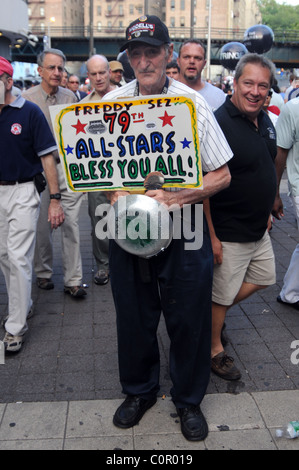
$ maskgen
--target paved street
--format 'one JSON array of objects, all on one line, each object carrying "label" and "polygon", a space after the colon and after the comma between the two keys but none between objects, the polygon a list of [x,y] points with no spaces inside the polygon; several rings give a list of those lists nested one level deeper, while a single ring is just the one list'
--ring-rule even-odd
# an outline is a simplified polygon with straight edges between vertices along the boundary
[{"label": "paved street", "polygon": [[[275,428],[299,418],[299,365],[291,363],[292,342],[299,339],[299,312],[278,303],[276,299],[293,250],[299,240],[291,204],[286,194],[287,187],[285,178],[283,184],[284,192],[285,218],[280,222],[276,221],[271,232],[276,258],[278,284],[257,294],[230,310],[226,323],[229,340],[227,351],[235,360],[242,373],[242,380],[235,382],[224,381],[213,374],[202,406],[211,431],[205,442],[189,443],[180,433],[179,422],[169,395],[171,384],[168,373],[168,357],[169,343],[163,320],[158,331],[161,351],[161,390],[157,405],[148,411],[138,426],[128,430],[116,429],[112,423],[112,416],[122,397],[118,379],[115,315],[110,286],[98,286],[93,283],[95,266],[91,250],[90,222],[87,212],[87,200],[83,202],[80,221],[84,272],[84,281],[88,286],[88,296],[82,300],[75,300],[63,293],[63,281],[61,264],[60,231],[55,232],[55,272],[53,278],[56,289],[44,292],[33,285],[35,315],[29,322],[29,331],[21,353],[5,357],[5,364],[0,366],[0,449],[124,449],[128,450],[149,449],[163,450],[236,449],[299,449],[299,440],[274,439]],[[0,280],[0,317],[6,313],[8,300],[2,274]]]}]

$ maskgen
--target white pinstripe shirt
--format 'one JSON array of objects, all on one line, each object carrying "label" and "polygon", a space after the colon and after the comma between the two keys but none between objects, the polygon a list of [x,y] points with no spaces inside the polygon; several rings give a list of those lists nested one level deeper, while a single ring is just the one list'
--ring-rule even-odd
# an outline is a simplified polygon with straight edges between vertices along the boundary
[{"label": "white pinstripe shirt", "polygon": [[[234,156],[219,125],[217,122],[211,109],[203,97],[192,89],[178,81],[172,80],[167,92],[170,95],[180,95],[182,96],[191,94],[196,96],[196,103],[198,126],[198,135],[200,143],[200,151],[202,163],[202,168],[204,172],[214,171],[228,162]],[[136,80],[125,85],[110,92],[103,97],[104,101],[114,100],[118,98],[134,96],[136,85]]]}]

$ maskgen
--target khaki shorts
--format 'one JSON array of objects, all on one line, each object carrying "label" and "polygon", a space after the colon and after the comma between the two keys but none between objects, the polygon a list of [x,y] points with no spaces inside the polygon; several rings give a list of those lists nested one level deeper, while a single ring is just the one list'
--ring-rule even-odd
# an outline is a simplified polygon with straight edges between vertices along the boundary
[{"label": "khaki shorts", "polygon": [[223,252],[223,261],[221,265],[214,265],[213,289],[212,296],[213,302],[223,305],[228,306],[232,305],[234,300],[238,293],[243,282],[251,283],[256,285],[267,286],[275,284],[276,280],[275,267],[275,259],[271,241],[268,230],[260,241],[255,242],[243,243],[222,242]]}]

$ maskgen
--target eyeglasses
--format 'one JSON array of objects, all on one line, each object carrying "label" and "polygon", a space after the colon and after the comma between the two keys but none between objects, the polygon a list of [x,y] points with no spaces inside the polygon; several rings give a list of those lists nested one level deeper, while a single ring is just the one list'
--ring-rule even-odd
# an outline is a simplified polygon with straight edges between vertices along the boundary
[{"label": "eyeglasses", "polygon": [[42,67],[51,72],[57,69],[59,73],[63,73],[64,72],[64,68],[60,66],[48,65],[50,66],[44,66]]},{"label": "eyeglasses", "polygon": [[74,84],[79,84],[79,82],[77,81],[69,81],[69,83]]}]

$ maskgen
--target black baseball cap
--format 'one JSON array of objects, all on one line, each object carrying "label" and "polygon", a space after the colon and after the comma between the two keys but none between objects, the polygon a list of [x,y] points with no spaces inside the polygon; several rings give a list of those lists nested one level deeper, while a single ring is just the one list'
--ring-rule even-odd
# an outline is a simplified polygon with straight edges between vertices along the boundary
[{"label": "black baseball cap", "polygon": [[145,43],[150,45],[159,46],[163,44],[170,43],[170,39],[167,26],[156,16],[154,15],[147,16],[143,16],[137,19],[131,23],[128,27],[126,31],[126,42],[120,49],[121,52],[125,50],[131,44],[135,42],[140,42]]}]

